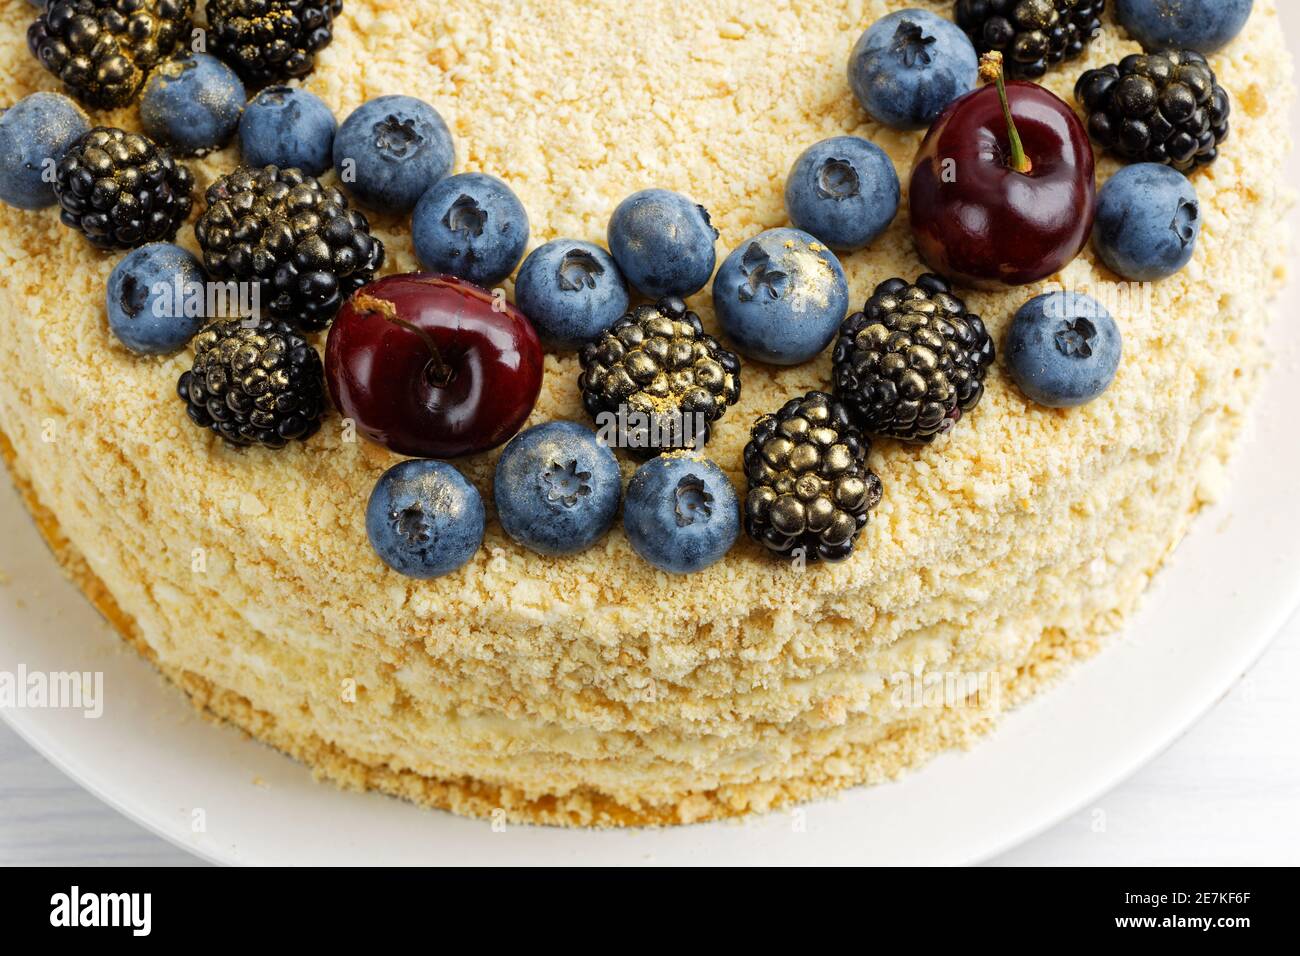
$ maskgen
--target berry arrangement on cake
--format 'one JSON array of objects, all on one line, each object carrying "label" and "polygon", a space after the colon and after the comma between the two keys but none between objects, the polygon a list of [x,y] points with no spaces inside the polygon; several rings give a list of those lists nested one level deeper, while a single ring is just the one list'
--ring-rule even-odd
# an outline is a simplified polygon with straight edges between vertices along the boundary
[{"label": "berry arrangement on cake", "polygon": [[340,782],[471,815],[570,825],[684,823],[756,812],[894,776],[978,735],[1113,634],[1215,488],[1266,362],[1267,305],[1283,274],[1280,108],[1293,93],[1273,0],[927,0],[851,3],[814,18],[792,0],[702,0],[687,19],[667,0],[618,9],[572,3],[336,0],[45,0],[0,11],[0,59],[12,91],[0,123],[0,307],[11,323],[0,343],[0,446],[52,546],[108,618],[197,704]]}]

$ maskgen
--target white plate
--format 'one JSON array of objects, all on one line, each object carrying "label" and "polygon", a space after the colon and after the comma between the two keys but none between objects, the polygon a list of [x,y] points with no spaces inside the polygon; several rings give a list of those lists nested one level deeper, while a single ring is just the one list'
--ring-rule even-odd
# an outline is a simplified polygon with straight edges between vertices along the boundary
[{"label": "white plate", "polygon": [[[838,799],[746,821],[653,831],[589,832],[513,826],[496,833],[489,824],[423,810],[387,797],[346,793],[313,782],[305,768],[232,730],[200,721],[179,693],[122,644],[57,568],[8,482],[0,491],[0,565],[11,581],[0,593],[0,671],[103,671],[105,712],[97,721],[70,710],[0,710],[7,722],[52,762],[116,809],[180,846],[213,861],[248,864],[412,863],[551,864],[945,864],[979,862],[1050,826],[1116,785],[1171,742],[1211,706],[1257,658],[1300,600],[1300,497],[1294,488],[1300,457],[1291,414],[1267,415],[1237,457],[1227,500],[1200,518],[1123,636],[1097,658],[1076,669],[1064,684],[1008,717],[998,731],[969,752],[945,755],[897,784],[847,792]],[[1283,356],[1258,407],[1290,410],[1300,389],[1300,325],[1287,316],[1273,325]],[[1293,50],[1300,50],[1300,15],[1286,16]],[[1300,182],[1299,160],[1293,161],[1289,182]]]}]

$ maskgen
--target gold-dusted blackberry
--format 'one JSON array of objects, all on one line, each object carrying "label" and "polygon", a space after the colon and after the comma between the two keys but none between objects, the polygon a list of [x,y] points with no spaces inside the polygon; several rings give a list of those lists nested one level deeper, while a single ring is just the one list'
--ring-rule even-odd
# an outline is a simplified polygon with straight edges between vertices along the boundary
[{"label": "gold-dusted blackberry", "polygon": [[261,307],[273,318],[289,322],[304,332],[319,331],[327,326],[348,296],[371,280],[386,258],[383,243],[371,234],[366,216],[352,208],[341,190],[325,186],[298,169],[241,167],[216,181],[206,192],[208,207],[194,227],[208,272],[216,279],[260,283]]},{"label": "gold-dusted blackberry", "polygon": [[190,40],[196,0],[51,0],[42,14],[30,25],[27,35],[29,49],[43,66],[62,81],[69,93],[89,107],[107,109],[127,105],[135,99],[152,68]]},{"label": "gold-dusted blackberry", "polygon": [[654,305],[639,305],[579,352],[582,371],[578,382],[585,406],[607,441],[647,458],[670,449],[702,448],[710,438],[711,427],[741,395],[740,359],[705,332],[697,314],[688,310],[683,299],[667,296]]},{"label": "gold-dusted blackberry", "polygon": [[233,67],[240,76],[251,84],[258,85],[304,77],[314,70],[316,53],[331,42],[333,21],[341,12],[344,0],[208,0],[206,8],[212,42],[212,52]]},{"label": "gold-dusted blackberry", "polygon": [[870,442],[853,423],[845,406],[826,392],[814,391],[786,403],[778,412],[758,418],[744,451],[744,467],[749,486],[745,502],[745,525],[747,533],[775,554],[807,561],[839,561],[848,557],[862,528],[867,524],[869,511],[879,503],[883,492],[880,480],[865,464]]},{"label": "gold-dusted blackberry", "polygon": [[61,207],[61,221],[83,233],[92,244],[105,249],[137,247],[152,242],[170,240],[192,210],[193,177],[187,167],[175,161],[168,151],[143,135],[109,127],[93,127],[67,149],[55,167],[54,190]]},{"label": "gold-dusted blackberry", "polygon": [[1105,0],[955,0],[954,19],[970,37],[979,53],[995,51],[1002,53],[1007,74],[1014,78],[1035,79],[1043,76],[1052,65],[1080,56],[1088,45],[1101,31],[1101,17],[1105,9]]},{"label": "gold-dusted blackberry", "polygon": [[182,374],[176,390],[185,403],[189,417],[198,427],[209,428],[235,446],[259,445],[279,449],[292,440],[305,440],[317,431],[326,407],[322,363],[316,350],[285,323],[265,319],[251,324],[240,319],[214,323],[202,330],[193,340],[195,356],[192,369]]},{"label": "gold-dusted blackberry", "polygon": [[1076,83],[1075,96],[1088,113],[1088,131],[1097,144],[1128,163],[1149,162],[1168,165],[1184,173],[1213,163],[1229,133],[1230,99],[1203,55],[1192,50],[1169,50],[1158,53],[1129,55],[1118,63],[1085,72]]},{"label": "gold-dusted blackberry", "polygon": [[964,413],[972,410],[983,396],[985,374],[995,358],[995,347],[980,318],[968,312],[964,301],[953,294],[946,280],[928,273],[911,284],[897,277],[879,284],[862,311],[850,316],[842,324],[833,354],[834,391],[863,432],[914,442],[929,442],[952,427]]}]

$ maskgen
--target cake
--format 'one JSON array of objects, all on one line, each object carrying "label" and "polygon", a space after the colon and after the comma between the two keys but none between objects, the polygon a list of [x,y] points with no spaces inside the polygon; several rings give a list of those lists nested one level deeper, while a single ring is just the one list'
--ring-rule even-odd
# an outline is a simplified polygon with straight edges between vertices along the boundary
[{"label": "cake", "polygon": [[[1216,162],[1195,174],[1203,227],[1194,261],[1161,283],[1123,286],[1089,248],[1058,275],[1025,289],[961,292],[999,344],[1019,306],[1045,288],[1085,289],[1104,299],[1124,331],[1124,359],[1107,393],[1081,409],[1047,409],[1030,401],[995,362],[979,406],[933,444],[873,441],[868,463],[885,490],[848,561],[791,567],[743,536],[723,560],[694,575],[667,575],[639,558],[618,526],[585,553],[554,559],[523,549],[502,531],[490,501],[497,450],[456,461],[489,505],[484,546],[458,571],[426,582],[402,577],[374,558],[365,535],[366,496],[398,457],[327,415],[317,435],[279,450],[234,448],[188,422],[174,389],[192,354],[143,359],[119,345],[104,321],[104,287],[118,256],[98,252],[53,214],[0,207],[0,428],[9,465],[42,529],[76,581],[129,641],[206,712],[299,759],[324,779],[463,814],[546,824],[597,826],[687,823],[750,814],[893,778],[948,748],[966,746],[1118,631],[1199,510],[1224,489],[1227,461],[1267,364],[1268,304],[1285,277],[1283,164],[1292,78],[1274,0],[1259,0],[1244,32],[1210,61],[1233,98],[1233,135]],[[855,0],[816,12],[790,0],[699,0],[687,14],[667,0],[635,4],[460,0],[348,0],[305,85],[343,117],[368,99],[397,92],[420,96],[439,109],[456,140],[456,170],[481,170],[506,179],[529,212],[533,245],[561,236],[604,243],[605,225],[621,198],[652,185],[679,191],[708,208],[726,251],[764,230],[787,225],[781,184],[806,146],[833,135],[860,134],[884,148],[905,180],[922,135],[875,124],[849,93],[844,68],[858,35],[877,17],[909,5],[951,16],[950,2]],[[830,350],[793,368],[746,362],[740,399],[714,426],[707,455],[743,490],[742,453],[755,418],[831,381]],[[922,274],[904,208],[886,234],[865,250],[841,256],[855,309],[883,279]],[[58,85],[26,51],[29,4],[10,2],[0,14],[0,75],[11,99]],[[542,391],[529,421],[584,420],[576,354],[547,350]],[[1103,34],[1041,82],[1070,103],[1078,74],[1140,50],[1106,13]],[[369,214],[389,253],[383,274],[417,270],[406,219]],[[239,163],[234,146],[188,162],[200,192]],[[96,120],[138,130],[134,107],[96,114]],[[717,331],[707,293],[689,303]],[[1120,169],[1115,159],[1098,155],[1099,183]],[[188,223],[175,241],[198,249]],[[625,479],[638,462],[620,454]]]}]

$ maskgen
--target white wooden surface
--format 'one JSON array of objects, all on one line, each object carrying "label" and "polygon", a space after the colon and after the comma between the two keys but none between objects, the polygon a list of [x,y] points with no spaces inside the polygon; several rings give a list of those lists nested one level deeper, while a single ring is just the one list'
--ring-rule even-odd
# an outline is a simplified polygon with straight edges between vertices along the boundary
[{"label": "white wooden surface", "polygon": [[[1234,689],[1180,740],[1131,779],[1040,836],[993,861],[1000,865],[1078,864],[1300,864],[1300,647],[1299,612],[1262,658]],[[191,865],[198,861],[125,818],[77,786],[0,723],[0,864],[144,865]]]}]

